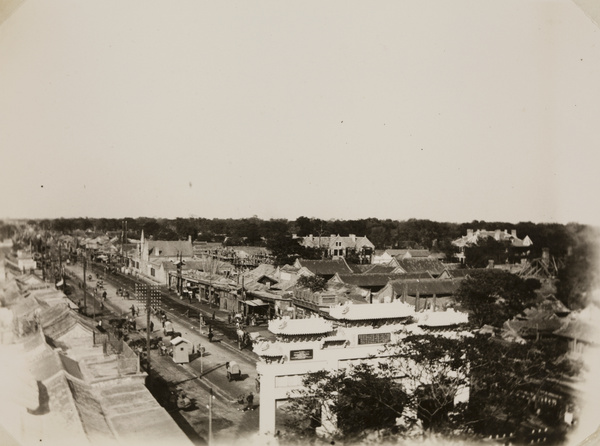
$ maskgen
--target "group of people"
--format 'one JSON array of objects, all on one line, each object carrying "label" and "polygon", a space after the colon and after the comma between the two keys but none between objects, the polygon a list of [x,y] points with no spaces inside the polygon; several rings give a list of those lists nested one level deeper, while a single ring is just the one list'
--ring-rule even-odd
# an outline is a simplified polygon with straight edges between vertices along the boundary
[{"label": "group of people", "polygon": [[243,404],[245,400],[246,404],[244,408],[238,410],[244,411],[254,410],[254,404],[253,406],[254,396],[252,392],[249,393],[249,394],[245,396],[241,395],[238,400],[239,404]]}]

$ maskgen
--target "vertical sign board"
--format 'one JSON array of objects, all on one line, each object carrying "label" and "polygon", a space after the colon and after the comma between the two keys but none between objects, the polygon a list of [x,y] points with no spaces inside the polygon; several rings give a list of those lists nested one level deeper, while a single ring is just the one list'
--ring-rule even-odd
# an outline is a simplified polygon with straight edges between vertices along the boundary
[{"label": "vertical sign board", "polygon": [[147,285],[143,284],[136,283],[135,286],[135,299],[138,304],[138,308],[145,306],[146,300],[147,289]]},{"label": "vertical sign board", "polygon": [[150,286],[150,302],[151,312],[156,312],[159,308],[160,310],[161,298],[160,285],[155,284]]},{"label": "vertical sign board", "polygon": [[160,285],[151,285],[141,284],[135,283],[135,292],[136,300],[138,304],[138,308],[145,308],[146,311],[148,311],[148,302],[151,308],[151,312],[160,309],[161,299]]},{"label": "vertical sign board", "polygon": [[304,349],[302,350],[291,350],[290,353],[290,360],[304,360],[313,359],[313,349]]}]

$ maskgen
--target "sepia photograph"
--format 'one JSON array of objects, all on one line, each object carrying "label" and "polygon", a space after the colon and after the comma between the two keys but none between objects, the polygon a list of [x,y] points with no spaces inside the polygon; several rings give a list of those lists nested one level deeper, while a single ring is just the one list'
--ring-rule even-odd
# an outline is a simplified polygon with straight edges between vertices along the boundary
[{"label": "sepia photograph", "polygon": [[600,208],[593,196],[600,191],[600,4],[595,0],[451,0],[314,1],[0,0],[0,446],[260,446],[517,445],[572,446],[600,444]]}]

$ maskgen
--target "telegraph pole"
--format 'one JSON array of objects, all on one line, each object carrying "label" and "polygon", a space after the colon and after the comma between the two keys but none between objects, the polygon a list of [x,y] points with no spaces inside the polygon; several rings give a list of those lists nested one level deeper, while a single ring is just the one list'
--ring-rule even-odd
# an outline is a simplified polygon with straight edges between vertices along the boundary
[{"label": "telegraph pole", "polygon": [[146,292],[146,314],[147,318],[146,323],[146,331],[147,335],[146,340],[147,365],[148,380],[150,381],[151,377],[151,372],[150,363],[151,359],[150,354],[150,324],[151,320],[150,316],[151,310],[150,292]]},{"label": "telegraph pole", "polygon": [[208,437],[208,446],[211,446],[213,442],[212,435],[212,401],[214,397],[212,386],[210,390],[209,403],[208,407],[209,409],[209,416]]},{"label": "telegraph pole", "polygon": [[87,260],[86,251],[84,248],[83,269],[83,285],[84,305],[84,315],[86,311],[86,283],[87,278],[86,274]]},{"label": "telegraph pole", "polygon": [[[62,253],[60,241],[59,242],[59,271],[61,280],[65,281],[64,280],[63,274],[62,257]],[[63,284],[64,286],[64,283]],[[64,287],[63,288],[64,290]]]},{"label": "telegraph pole", "polygon": [[135,283],[135,292],[141,309],[141,302],[145,302],[146,316],[146,353],[148,381],[150,385],[151,377],[151,363],[150,348],[151,332],[150,328],[151,322],[151,315],[153,304],[158,308],[160,307],[160,291],[159,286],[154,285]]}]

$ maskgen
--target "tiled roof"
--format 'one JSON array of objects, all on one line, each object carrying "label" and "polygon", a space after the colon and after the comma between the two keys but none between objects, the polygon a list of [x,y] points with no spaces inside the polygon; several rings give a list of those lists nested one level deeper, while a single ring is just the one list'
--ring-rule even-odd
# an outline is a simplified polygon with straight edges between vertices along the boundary
[{"label": "tiled roof", "polygon": [[401,279],[433,279],[434,277],[430,272],[426,271],[422,271],[420,272],[416,272],[406,273],[402,275]]},{"label": "tiled roof", "polygon": [[421,272],[425,271],[435,273],[441,273],[445,270],[443,263],[436,259],[405,259],[403,260],[398,260],[398,263],[401,268],[408,273],[415,272]]},{"label": "tiled roof", "polygon": [[68,378],[69,385],[78,413],[80,420],[84,427],[86,433],[91,440],[108,440],[115,438],[104,415],[101,404],[89,385],[78,380]]},{"label": "tiled roof", "polygon": [[259,265],[255,268],[243,274],[245,280],[249,279],[250,280],[256,280],[261,277],[265,275],[270,275],[274,274],[277,268],[271,264],[266,264],[264,263]]},{"label": "tiled roof", "polygon": [[404,274],[378,274],[366,273],[364,274],[339,274],[338,276],[344,284],[345,283],[355,285],[361,287],[370,287],[385,286],[389,281],[401,278]]},{"label": "tiled roof", "polygon": [[57,307],[52,307],[41,313],[41,324],[45,335],[54,340],[56,340],[71,330],[75,326],[77,325],[77,321],[70,312],[71,311],[67,307],[55,306]]},{"label": "tiled roof", "polygon": [[402,257],[408,253],[412,257],[425,258],[429,257],[430,253],[429,249],[389,249],[384,252],[393,257]]},{"label": "tiled roof", "polygon": [[365,273],[366,272],[370,270],[375,265],[367,264],[358,264],[348,263],[348,265],[354,273],[359,274]]},{"label": "tiled roof", "polygon": [[474,272],[479,271],[485,270],[485,268],[461,268],[459,269],[446,269],[446,271],[450,277],[455,278],[464,278],[468,276]]},{"label": "tiled roof", "polygon": [[387,319],[393,319],[409,317],[414,315],[414,307],[396,300],[390,303],[386,303],[362,305],[356,305],[349,303],[332,307],[329,312],[330,316],[339,320],[364,320]]},{"label": "tiled roof", "polygon": [[298,261],[301,266],[306,268],[314,274],[317,275],[333,275],[337,273],[342,274],[351,274],[352,271],[348,265],[343,259],[335,260],[309,260],[299,259]]},{"label": "tiled roof", "polygon": [[398,268],[395,266],[380,264],[375,264],[373,265],[369,265],[369,268],[366,269],[362,272],[367,273],[380,273],[389,274],[394,273],[392,272]]},{"label": "tiled roof", "polygon": [[287,264],[281,267],[281,271],[284,271],[290,273],[297,273],[299,270],[299,268],[297,268],[292,265],[287,265]]},{"label": "tiled roof", "polygon": [[396,295],[402,296],[406,289],[406,294],[414,296],[418,292],[421,296],[432,295],[441,296],[454,294],[460,285],[460,281],[449,279],[410,279],[406,280],[402,279],[392,281],[391,284]]}]

